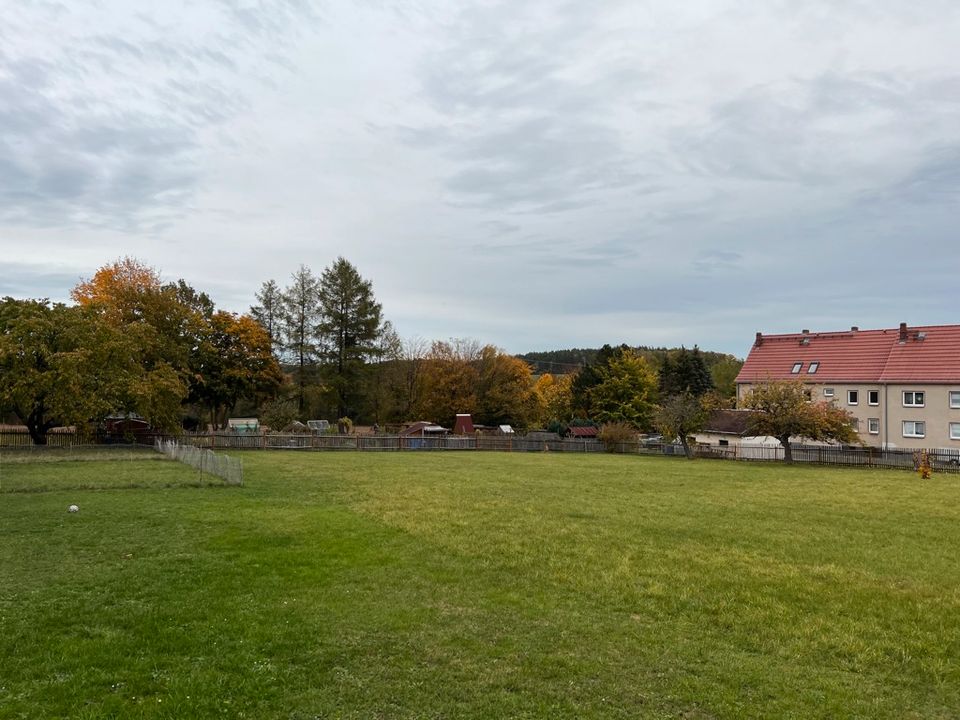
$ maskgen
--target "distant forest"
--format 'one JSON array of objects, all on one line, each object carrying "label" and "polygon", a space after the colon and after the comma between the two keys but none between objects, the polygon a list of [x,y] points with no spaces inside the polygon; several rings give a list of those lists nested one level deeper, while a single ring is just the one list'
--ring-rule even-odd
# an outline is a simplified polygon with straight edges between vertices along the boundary
[{"label": "distant forest", "polygon": [[[593,362],[596,358],[599,348],[573,348],[557,350],[529,352],[515,356],[531,365],[535,374],[550,373],[555,375],[573,373],[580,368]],[[680,348],[651,347],[639,346],[632,349],[649,360],[656,367],[662,366],[664,357]],[[742,363],[739,359],[730,354],[699,350],[707,367],[712,370],[714,366],[733,362]]]}]

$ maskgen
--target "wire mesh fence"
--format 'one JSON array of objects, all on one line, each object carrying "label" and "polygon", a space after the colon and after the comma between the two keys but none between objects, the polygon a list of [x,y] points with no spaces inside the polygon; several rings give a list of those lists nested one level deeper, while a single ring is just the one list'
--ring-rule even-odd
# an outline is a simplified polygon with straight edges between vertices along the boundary
[{"label": "wire mesh fence", "polygon": [[172,440],[158,440],[156,442],[156,449],[168,457],[185,464],[197,470],[202,480],[204,474],[220,478],[228,485],[243,485],[243,468],[241,459],[218,454],[208,449],[204,449],[191,445],[183,445]]}]

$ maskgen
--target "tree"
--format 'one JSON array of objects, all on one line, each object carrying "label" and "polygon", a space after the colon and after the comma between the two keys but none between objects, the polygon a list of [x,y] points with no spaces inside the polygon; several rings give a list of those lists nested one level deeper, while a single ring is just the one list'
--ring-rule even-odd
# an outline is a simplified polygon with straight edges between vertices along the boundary
[{"label": "tree", "polygon": [[712,377],[700,352],[696,345],[692,351],[682,347],[678,350],[669,353],[664,357],[660,372],[660,392],[663,397],[685,394],[690,394],[697,398],[713,388]]},{"label": "tree", "polygon": [[758,384],[744,397],[743,406],[754,411],[749,422],[750,432],[755,435],[768,435],[777,438],[784,449],[784,460],[788,463],[792,462],[790,439],[794,437],[817,441],[855,443],[860,440],[853,426],[853,419],[850,414],[826,401],[815,403],[810,402],[806,389],[801,381],[771,381]]},{"label": "tree", "polygon": [[379,425],[395,414],[397,380],[399,372],[398,364],[403,357],[403,343],[390,321],[386,321],[383,326],[376,342],[377,348],[375,355],[376,361],[367,368],[365,393],[370,415],[374,423]]},{"label": "tree", "polygon": [[90,280],[81,281],[70,294],[79,305],[96,313],[109,324],[136,338],[140,365],[148,372],[157,371],[164,375],[171,369],[186,386],[189,373],[189,356],[196,344],[196,338],[202,319],[198,316],[208,309],[212,309],[212,303],[205,294],[196,292],[184,282],[163,285],[157,271],[133,258],[126,257],[100,268]]},{"label": "tree", "polygon": [[626,349],[619,352],[598,372],[600,383],[591,389],[590,395],[593,412],[591,417],[603,423],[620,422],[627,422],[641,429],[650,428],[655,408],[657,381],[657,375],[647,360],[633,351]]},{"label": "tree", "polygon": [[[91,420],[97,420],[117,410],[135,405],[151,420],[161,415],[163,388],[152,382],[157,378],[144,377],[136,361],[136,340],[114,327],[88,308],[51,305],[45,300],[17,300],[7,297],[0,304],[0,408],[11,409],[26,426],[33,442],[45,446],[50,428],[75,424],[80,432],[86,431]],[[146,402],[149,397],[155,399],[153,404]]]},{"label": "tree", "polygon": [[254,319],[261,324],[268,334],[272,350],[279,355],[283,313],[283,295],[275,281],[271,279],[263,283],[260,290],[255,296],[259,304],[251,307],[251,314]]},{"label": "tree", "polygon": [[571,385],[571,400],[573,412],[581,416],[590,417],[593,413],[593,401],[592,390],[602,382],[601,372],[608,366],[610,360],[630,350],[625,344],[615,348],[606,344],[596,352],[593,361],[584,366],[574,375]]},{"label": "tree", "polygon": [[474,412],[477,405],[478,371],[475,363],[481,353],[476,341],[457,339],[447,342],[434,340],[423,368],[423,387],[422,400],[417,410],[422,418],[450,425],[454,422],[456,413]]},{"label": "tree", "polygon": [[317,348],[314,337],[315,328],[319,317],[318,296],[319,282],[306,265],[301,265],[299,269],[291,275],[291,284],[282,293],[282,314],[283,346],[297,365],[297,408],[301,416],[304,410],[308,368],[312,368],[316,360]]},{"label": "tree", "polygon": [[492,345],[482,347],[475,363],[478,369],[475,415],[480,423],[489,425],[512,424],[525,427],[535,418],[537,410],[537,400],[530,366],[525,362],[504,352]]},{"label": "tree", "polygon": [[572,418],[572,396],[571,387],[573,379],[573,375],[553,375],[546,373],[538,379],[534,389],[539,401],[539,411],[538,422],[543,428],[550,424],[563,425]]},{"label": "tree", "polygon": [[717,392],[726,398],[732,398],[736,396],[736,378],[740,371],[744,362],[730,355],[729,355],[717,361],[710,369],[713,384]]},{"label": "tree", "polygon": [[688,436],[702,429],[707,415],[702,401],[691,393],[685,393],[668,396],[657,410],[654,419],[654,424],[658,431],[667,439],[679,438],[686,457],[692,459],[693,455],[687,439]]},{"label": "tree", "polygon": [[429,349],[426,341],[421,338],[412,338],[402,343],[399,356],[392,366],[395,372],[390,375],[391,392],[394,398],[394,419],[401,421],[412,420],[423,404]]},{"label": "tree", "polygon": [[226,424],[226,415],[242,397],[273,397],[283,381],[283,374],[272,352],[270,340],[265,329],[250,316],[240,316],[224,311],[217,311],[212,314],[202,333],[198,347],[192,357],[194,380],[191,387],[190,400],[204,406],[209,410],[211,423],[215,428]]},{"label": "tree", "polygon": [[319,320],[316,329],[322,356],[327,366],[330,383],[336,394],[338,417],[348,416],[354,409],[360,377],[364,362],[378,354],[377,339],[381,331],[381,306],[374,297],[371,282],[362,278],[355,267],[341,256],[323,271],[318,284]]}]

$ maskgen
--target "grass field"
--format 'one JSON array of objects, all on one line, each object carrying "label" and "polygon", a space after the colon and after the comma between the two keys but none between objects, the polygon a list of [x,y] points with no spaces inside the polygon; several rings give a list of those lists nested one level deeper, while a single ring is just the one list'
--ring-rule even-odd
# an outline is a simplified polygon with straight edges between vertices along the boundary
[{"label": "grass field", "polygon": [[195,471],[168,461],[148,458],[27,463],[0,458],[0,718],[688,718],[956,718],[960,712],[960,478],[940,475],[926,482],[909,473],[594,455],[463,453],[350,453],[246,453],[244,487],[195,486]]}]

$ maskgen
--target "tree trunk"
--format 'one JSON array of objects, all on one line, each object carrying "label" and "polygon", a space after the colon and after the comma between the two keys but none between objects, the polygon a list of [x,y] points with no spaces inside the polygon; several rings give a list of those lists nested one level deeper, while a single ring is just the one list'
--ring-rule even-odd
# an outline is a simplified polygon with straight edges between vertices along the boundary
[{"label": "tree trunk", "polygon": [[25,416],[18,411],[16,413],[19,418],[23,419],[31,439],[35,445],[42,446],[47,445],[47,432],[54,426],[53,422],[44,419],[46,408],[42,404],[38,404]]},{"label": "tree trunk", "polygon": [[792,453],[792,449],[789,440],[789,436],[786,436],[778,438],[780,441],[784,449],[784,462],[789,464],[793,462]]},{"label": "tree trunk", "polygon": [[27,426],[29,434],[34,444],[39,446],[43,446],[47,445],[47,429],[43,424],[37,425],[28,421]]},{"label": "tree trunk", "polygon": [[688,459],[693,459],[693,454],[692,449],[689,444],[686,435],[681,432],[679,438],[684,451],[685,455]]}]

